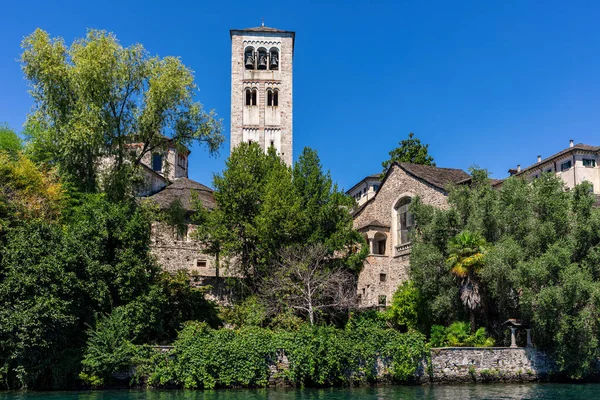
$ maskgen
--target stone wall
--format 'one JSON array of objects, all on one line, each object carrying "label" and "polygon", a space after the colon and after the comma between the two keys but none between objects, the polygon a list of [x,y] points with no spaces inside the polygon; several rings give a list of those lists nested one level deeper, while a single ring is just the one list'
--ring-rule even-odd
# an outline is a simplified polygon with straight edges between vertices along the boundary
[{"label": "stone wall", "polygon": [[479,382],[518,382],[542,380],[548,377],[555,365],[545,354],[533,348],[505,348],[496,347],[492,348],[431,348],[431,364],[430,375],[422,377],[422,381],[429,380],[433,383],[456,383]]},{"label": "stone wall", "polygon": [[174,273],[180,270],[187,270],[191,277],[191,284],[195,286],[210,286],[211,290],[206,294],[208,299],[227,306],[235,296],[235,291],[230,287],[235,277],[223,268],[217,268],[214,257],[205,253],[201,245],[190,237],[196,228],[192,223],[188,225],[186,234],[179,236],[174,227],[162,222],[153,222],[151,230],[151,252],[163,270]]}]

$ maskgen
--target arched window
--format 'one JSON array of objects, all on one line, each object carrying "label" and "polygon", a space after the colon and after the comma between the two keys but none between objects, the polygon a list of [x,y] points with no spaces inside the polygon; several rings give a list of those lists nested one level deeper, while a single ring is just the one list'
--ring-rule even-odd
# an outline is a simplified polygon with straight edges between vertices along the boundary
[{"label": "arched window", "polygon": [[274,107],[278,106],[278,90],[267,89],[267,106]]},{"label": "arched window", "polygon": [[255,69],[256,63],[255,64],[255,59],[254,48],[250,47],[246,47],[244,54],[244,64],[246,69]]},{"label": "arched window", "polygon": [[279,52],[277,48],[271,48],[269,52],[269,69],[272,70],[278,70],[279,66]]},{"label": "arched window", "polygon": [[374,237],[373,242],[373,254],[381,255],[385,255],[386,253],[386,249],[387,237],[384,233],[380,232],[377,232]]},{"label": "arched window", "polygon": [[413,227],[414,223],[413,217],[409,210],[409,206],[411,202],[411,197],[406,197],[401,199],[396,207],[397,235],[397,245],[401,245],[406,244],[410,242],[409,233]]},{"label": "arched window", "polygon": [[252,89],[249,88],[245,89],[245,105],[248,106],[256,105],[257,101],[257,89]]},{"label": "arched window", "polygon": [[267,52],[265,48],[259,48],[258,51],[258,59],[257,66],[259,70],[266,70],[268,61],[267,58]]}]

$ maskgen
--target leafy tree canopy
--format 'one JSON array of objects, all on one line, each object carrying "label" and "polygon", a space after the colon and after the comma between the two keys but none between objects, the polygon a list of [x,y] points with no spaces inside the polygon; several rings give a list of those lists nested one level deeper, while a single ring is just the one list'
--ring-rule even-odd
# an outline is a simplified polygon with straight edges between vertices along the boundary
[{"label": "leafy tree canopy", "polygon": [[119,198],[130,189],[132,175],[143,157],[150,153],[166,151],[170,147],[188,146],[196,140],[206,143],[211,153],[217,151],[224,139],[221,133],[221,122],[215,118],[214,112],[206,112],[200,103],[194,100],[196,89],[193,73],[179,58],[151,56],[140,43],[123,48],[113,33],[90,29],[85,38],[78,39],[68,48],[62,38],[51,38],[47,32],[38,29],[23,40],[21,61],[24,74],[29,83],[34,105],[26,124],[30,139],[31,152],[37,160],[56,165],[63,176],[71,181],[83,192],[96,192],[100,183],[98,166],[100,161],[113,160],[103,163],[104,188]]},{"label": "leafy tree canopy", "polygon": [[435,166],[433,157],[428,154],[428,150],[429,144],[422,145],[419,139],[414,136],[414,133],[410,132],[407,139],[404,139],[398,143],[399,146],[389,152],[390,158],[382,163],[383,170],[381,175],[383,176],[394,162],[403,162],[426,165]]}]

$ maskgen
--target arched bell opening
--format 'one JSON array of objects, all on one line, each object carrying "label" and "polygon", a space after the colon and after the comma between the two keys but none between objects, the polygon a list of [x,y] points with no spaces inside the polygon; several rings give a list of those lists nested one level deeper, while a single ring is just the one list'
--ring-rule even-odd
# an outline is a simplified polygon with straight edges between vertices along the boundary
[{"label": "arched bell opening", "polygon": [[254,48],[249,46],[248,48],[247,46],[244,52],[244,64],[246,69],[251,70],[256,68],[255,55],[255,53]]},{"label": "arched bell opening", "polygon": [[259,48],[258,51],[258,56],[257,69],[262,70],[266,70],[268,61],[267,58],[267,50],[264,48]]},{"label": "arched bell opening", "polygon": [[269,69],[272,70],[278,70],[279,68],[279,50],[274,47],[269,50]]}]

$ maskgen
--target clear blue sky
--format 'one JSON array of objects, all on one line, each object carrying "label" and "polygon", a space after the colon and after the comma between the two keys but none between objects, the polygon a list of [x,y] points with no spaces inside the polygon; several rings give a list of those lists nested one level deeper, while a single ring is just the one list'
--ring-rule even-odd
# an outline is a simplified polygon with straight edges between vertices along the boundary
[{"label": "clear blue sky", "polygon": [[[227,139],[229,135],[230,89],[230,29],[258,26],[264,16],[266,26],[296,31],[294,70],[294,155],[296,159],[305,145],[317,149],[324,165],[341,187],[348,188],[366,175],[379,172],[390,150],[411,131],[428,144],[438,166],[468,169],[473,163],[486,168],[497,178],[505,177],[509,167],[534,163],[538,154],[546,157],[568,146],[568,139],[600,146],[600,1],[436,1],[420,0],[376,1],[196,1],[190,2],[126,1],[5,1],[0,26],[0,119],[19,131],[32,104],[18,62],[21,39],[39,27],[70,42],[84,35],[87,27],[113,31],[125,46],[139,41],[153,54],[178,56],[195,71],[201,102],[222,116]],[[218,158],[209,158],[205,150],[193,147],[190,178],[211,185],[213,173],[221,171],[230,148],[227,141]]]}]

